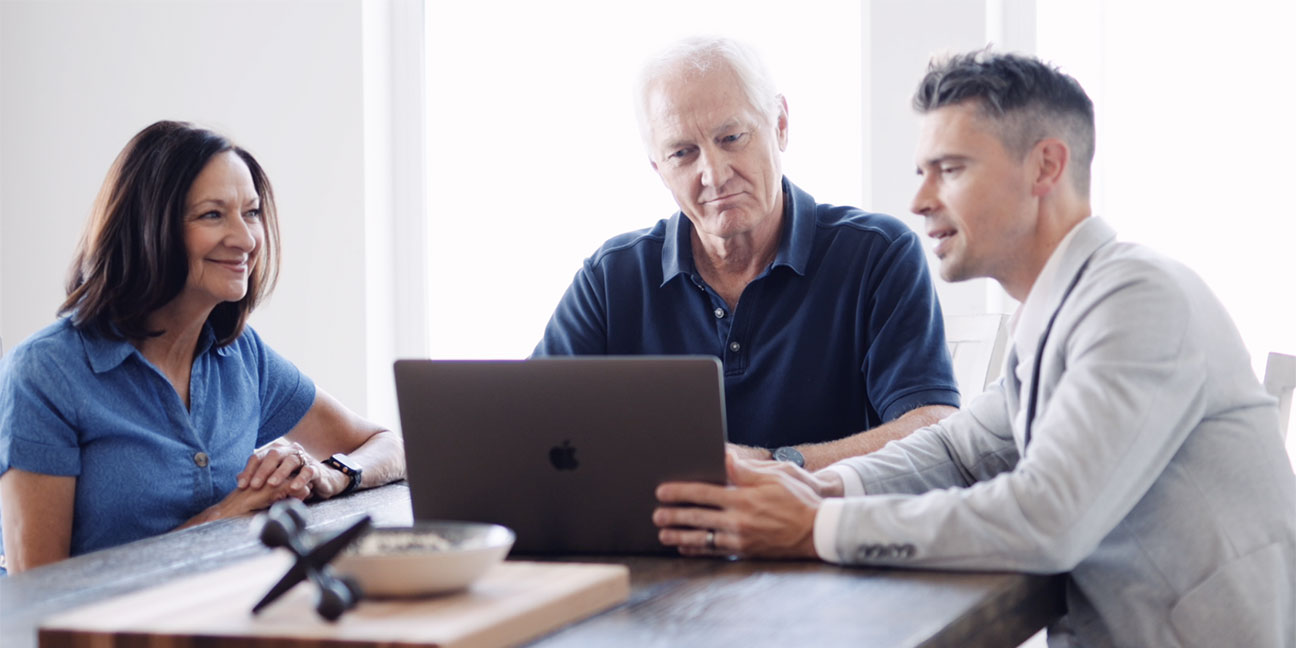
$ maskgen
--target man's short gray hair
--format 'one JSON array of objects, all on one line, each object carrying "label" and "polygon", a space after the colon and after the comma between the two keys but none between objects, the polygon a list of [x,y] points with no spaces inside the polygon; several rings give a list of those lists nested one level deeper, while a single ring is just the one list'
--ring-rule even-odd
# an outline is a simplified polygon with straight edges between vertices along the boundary
[{"label": "man's short gray hair", "polygon": [[1059,137],[1065,141],[1071,152],[1070,170],[1077,190],[1087,198],[1089,192],[1091,167],[1095,148],[1095,120],[1093,103],[1076,80],[1053,66],[1031,56],[991,51],[986,49],[933,59],[913,98],[913,107],[921,114],[965,102],[977,102],[979,115],[996,127],[998,137],[1007,150],[1021,158],[1045,137]]},{"label": "man's short gray hair", "polygon": [[674,73],[682,72],[691,76],[700,76],[711,70],[716,64],[726,64],[736,75],[740,85],[750,104],[768,124],[773,124],[780,111],[780,96],[772,76],[756,50],[748,45],[725,37],[697,36],[683,39],[648,59],[642,67],[636,86],[636,113],[645,145],[650,145],[651,134],[648,119],[649,94],[657,80]]}]

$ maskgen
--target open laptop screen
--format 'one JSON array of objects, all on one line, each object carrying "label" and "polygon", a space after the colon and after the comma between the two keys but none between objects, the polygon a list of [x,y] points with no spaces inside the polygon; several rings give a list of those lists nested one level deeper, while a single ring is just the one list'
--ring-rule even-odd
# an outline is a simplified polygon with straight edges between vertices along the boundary
[{"label": "open laptop screen", "polygon": [[652,553],[666,551],[658,542],[651,519],[657,483],[679,480],[724,483],[725,418],[721,364],[711,356],[584,356],[507,361],[398,360],[394,367],[406,453],[414,520],[447,519],[493,522],[512,527],[517,534],[517,553]]}]

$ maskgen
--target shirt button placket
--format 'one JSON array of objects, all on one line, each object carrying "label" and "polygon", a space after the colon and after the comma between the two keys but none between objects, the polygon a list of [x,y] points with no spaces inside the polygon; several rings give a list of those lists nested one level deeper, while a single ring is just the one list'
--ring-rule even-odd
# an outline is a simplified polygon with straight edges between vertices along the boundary
[{"label": "shirt button placket", "polygon": [[745,365],[742,354],[744,350],[743,344],[736,340],[730,339],[725,346],[724,363],[726,372],[734,373],[742,371]]}]

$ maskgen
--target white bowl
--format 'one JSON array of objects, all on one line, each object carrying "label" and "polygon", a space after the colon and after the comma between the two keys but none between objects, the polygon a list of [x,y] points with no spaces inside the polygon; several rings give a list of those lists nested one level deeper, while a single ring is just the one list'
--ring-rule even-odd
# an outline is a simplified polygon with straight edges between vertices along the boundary
[{"label": "white bowl", "polygon": [[461,522],[422,522],[410,527],[380,527],[372,529],[333,562],[334,568],[340,573],[354,579],[361,588],[365,596],[410,596],[442,593],[464,589],[507,555],[515,539],[514,531],[496,524]]}]

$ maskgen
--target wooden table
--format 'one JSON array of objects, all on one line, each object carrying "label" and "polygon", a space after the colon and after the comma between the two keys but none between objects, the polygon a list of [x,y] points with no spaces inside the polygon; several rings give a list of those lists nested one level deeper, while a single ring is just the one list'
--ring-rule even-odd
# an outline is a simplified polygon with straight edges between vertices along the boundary
[{"label": "wooden table", "polygon": [[[737,561],[644,556],[566,556],[564,560],[620,563],[630,567],[632,592],[628,603],[545,637],[532,645],[548,648],[572,646],[704,646],[714,648],[777,645],[853,646],[1015,646],[1061,614],[1063,607],[1062,577],[1005,573],[961,573],[838,567],[811,561]],[[109,549],[0,579],[0,643],[7,648],[34,648],[38,623],[51,614],[229,564],[267,552],[248,531],[248,518],[221,521]],[[319,530],[339,528],[368,512],[379,525],[407,525],[411,517],[407,488],[401,483],[310,505],[310,527]]]}]

